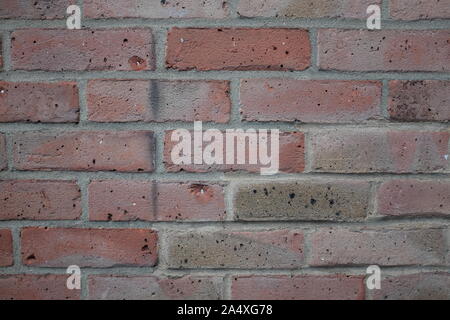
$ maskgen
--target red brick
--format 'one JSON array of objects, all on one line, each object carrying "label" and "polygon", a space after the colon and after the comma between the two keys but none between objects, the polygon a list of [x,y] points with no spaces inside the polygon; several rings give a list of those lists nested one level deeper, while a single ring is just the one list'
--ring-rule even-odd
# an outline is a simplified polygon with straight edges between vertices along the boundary
[{"label": "red brick", "polygon": [[89,277],[89,299],[96,300],[195,300],[216,300],[223,299],[222,288],[223,279],[218,277],[196,276],[170,277],[171,278],[151,276],[98,276],[94,275]]},{"label": "red brick", "polygon": [[11,231],[7,229],[0,229],[0,267],[5,267],[13,265],[14,260],[13,257],[13,243]]},{"label": "red brick", "polygon": [[366,265],[393,266],[418,265],[424,266],[437,265],[444,265],[447,253],[445,233],[444,229],[427,229],[423,228],[414,230],[392,229],[357,229],[327,228],[315,231],[311,234],[310,245],[311,243],[309,265],[314,266],[353,266]]},{"label": "red brick", "polygon": [[450,215],[450,182],[442,180],[431,180],[425,181],[421,180],[403,179],[401,180],[397,179],[383,183],[378,191],[377,201],[378,203],[378,213],[381,215],[394,216],[417,215],[442,215],[446,216]]},{"label": "red brick", "polygon": [[385,131],[367,129],[363,130],[350,130],[346,130],[321,132],[312,137],[312,159],[313,170],[318,172],[363,173],[383,172],[400,173],[441,172],[449,169],[448,151],[450,132],[443,132],[395,131],[391,130]]},{"label": "red brick", "polygon": [[242,276],[233,278],[231,290],[231,298],[234,300],[364,300],[364,277],[337,274],[335,275],[310,275],[290,276],[286,275],[274,276],[269,275],[253,276]]},{"label": "red brick", "polygon": [[15,168],[19,170],[59,170],[92,171],[116,171],[129,172],[144,171],[148,172],[153,170],[153,133],[148,131],[88,131],[84,132],[28,132],[17,134],[14,138],[14,158]]},{"label": "red brick", "polygon": [[389,83],[389,104],[388,109],[391,119],[402,121],[450,121],[450,81],[437,81],[433,80],[419,81],[402,81],[396,80]]},{"label": "red brick", "polygon": [[370,298],[374,300],[450,300],[450,274],[443,272],[430,272],[428,273],[420,273],[394,276],[394,275],[382,278],[381,286],[381,290],[370,291]]},{"label": "red brick", "polygon": [[194,69],[203,71],[214,70],[303,70],[309,67],[310,63],[311,50],[308,31],[298,29],[220,29],[172,28],[168,34],[166,63],[167,67],[180,70],[189,70]]},{"label": "red brick", "polygon": [[176,232],[168,235],[167,262],[170,268],[182,269],[209,268],[272,269],[293,269],[302,266],[304,262],[304,234],[300,231],[279,230],[275,231],[251,231],[245,232],[215,231]]},{"label": "red brick", "polygon": [[7,162],[6,145],[6,139],[4,135],[0,133],[0,171],[7,168]]},{"label": "red brick", "polygon": [[155,121],[159,122],[172,121],[195,121],[227,123],[230,118],[231,102],[229,96],[229,83],[225,81],[179,81],[139,80],[95,80],[88,83],[87,99],[88,103],[88,120],[99,122],[128,122],[139,121],[148,122]]},{"label": "red brick", "polygon": [[12,40],[11,59],[13,69],[18,70],[70,71],[127,71],[152,70],[154,66],[152,33],[150,29],[135,29],[68,30],[64,29],[26,29],[14,31],[11,36]]},{"label": "red brick", "polygon": [[273,17],[278,18],[282,17],[293,18],[340,18],[363,19],[367,18],[366,10],[369,5],[376,4],[380,5],[382,0],[349,0],[345,1],[335,0],[317,0],[313,1],[299,0],[240,0],[237,9],[240,16],[249,17]]},{"label": "red brick", "polygon": [[321,29],[318,35],[318,61],[320,69],[325,70],[358,71],[434,71],[441,72],[450,71],[450,65],[448,61],[450,53],[449,39],[450,35],[450,30],[423,31],[385,30],[376,32],[365,30],[353,30]]},{"label": "red brick", "polygon": [[97,221],[127,221],[131,220],[158,221],[192,220],[197,221],[222,221],[225,217],[224,191],[222,186],[214,184],[190,183],[161,183],[146,181],[114,180],[94,181],[89,185],[89,198],[90,220]]},{"label": "red brick", "polygon": [[157,19],[174,18],[213,18],[217,19],[229,17],[229,6],[227,1],[221,0],[211,0],[207,1],[187,0],[168,1],[154,0],[85,0],[84,5],[85,15],[90,18],[153,18]]},{"label": "red brick", "polygon": [[69,275],[40,275],[23,274],[19,275],[0,275],[0,300],[80,300],[81,290],[69,290],[66,285]]},{"label": "red brick", "polygon": [[421,0],[391,0],[389,5],[390,9],[390,14],[393,19],[406,20],[425,20],[441,18],[443,19],[450,18],[450,3],[445,0],[429,0],[425,1]]},{"label": "red brick", "polygon": [[81,215],[81,195],[80,190],[75,181],[15,180],[0,181],[0,204],[2,209],[0,212],[0,220],[71,220],[78,219]]},{"label": "red brick", "polygon": [[27,82],[23,83],[13,82],[6,82],[0,81],[0,122],[51,122],[55,123],[64,122],[78,122],[79,118],[79,106],[78,89],[75,82],[39,83]]},{"label": "red brick", "polygon": [[33,1],[15,0],[2,0],[2,5],[0,8],[0,19],[39,19],[43,20],[50,19],[62,19],[66,17],[66,10],[70,5],[77,4],[77,0],[37,0]]},{"label": "red brick", "polygon": [[2,39],[0,39],[0,68],[4,67],[3,66],[3,59],[2,54],[3,50],[2,43]]},{"label": "red brick", "polygon": [[28,266],[53,267],[66,267],[72,265],[77,265],[81,267],[103,267],[126,266],[154,266],[157,261],[158,252],[157,247],[157,233],[148,229],[94,229],[30,227],[22,229],[21,235],[22,241],[21,246],[23,263]]},{"label": "red brick", "polygon": [[247,121],[278,121],[291,122],[295,121],[306,122],[332,123],[337,122],[356,122],[380,118],[381,88],[381,83],[372,81],[340,81],[318,80],[264,79],[249,80],[242,80],[240,93],[242,118]]},{"label": "red brick", "polygon": [[[164,157],[164,161],[167,172],[177,172],[181,171],[194,172],[199,172],[222,171],[226,172],[233,171],[237,171],[260,172],[261,168],[269,167],[261,164],[258,159],[258,164],[253,165],[249,163],[248,155],[246,158],[246,164],[237,164],[237,160],[234,160],[235,164],[225,164],[226,158],[226,143],[225,134],[223,131],[224,139],[224,160],[222,165],[218,164],[208,165],[205,163],[201,164],[182,164],[178,165],[173,163],[171,156],[172,149],[179,143],[177,142],[171,142],[171,136],[173,131],[167,131],[165,136]],[[305,167],[304,151],[305,147],[304,140],[304,134],[300,132],[286,132],[280,133],[279,140],[279,172],[294,173],[303,172]],[[192,151],[192,163],[194,162],[194,156]],[[203,147],[205,148],[209,143],[204,143]],[[195,132],[191,132],[191,133],[192,140]],[[248,142],[246,148],[248,151]]]}]

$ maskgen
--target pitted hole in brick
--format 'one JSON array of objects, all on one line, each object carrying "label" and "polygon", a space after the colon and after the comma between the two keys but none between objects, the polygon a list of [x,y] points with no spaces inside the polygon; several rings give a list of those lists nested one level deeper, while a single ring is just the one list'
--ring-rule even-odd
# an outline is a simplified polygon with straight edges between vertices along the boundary
[{"label": "pitted hole in brick", "polygon": [[130,66],[134,71],[138,71],[143,70],[147,67],[147,65],[146,61],[142,58],[138,56],[132,56],[128,61]]}]

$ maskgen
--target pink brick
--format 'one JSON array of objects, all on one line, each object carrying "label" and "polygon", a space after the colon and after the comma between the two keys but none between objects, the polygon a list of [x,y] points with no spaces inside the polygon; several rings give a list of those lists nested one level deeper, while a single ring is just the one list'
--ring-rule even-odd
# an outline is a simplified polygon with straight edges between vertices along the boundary
[{"label": "pink brick", "polygon": [[0,267],[5,267],[13,265],[14,260],[13,257],[13,243],[11,231],[8,229],[0,229]]},{"label": "pink brick", "polygon": [[2,0],[2,4],[0,7],[0,19],[39,19],[43,20],[58,19],[63,19],[67,17],[66,10],[70,5],[77,4],[77,0],[37,0],[33,1],[19,0]]},{"label": "pink brick", "polygon": [[450,3],[446,0],[391,0],[389,6],[390,10],[390,14],[393,19],[406,20],[419,20],[442,19],[446,19],[450,18]]},{"label": "pink brick", "polygon": [[7,168],[7,157],[6,144],[6,140],[5,135],[4,135],[0,133],[0,171]]}]

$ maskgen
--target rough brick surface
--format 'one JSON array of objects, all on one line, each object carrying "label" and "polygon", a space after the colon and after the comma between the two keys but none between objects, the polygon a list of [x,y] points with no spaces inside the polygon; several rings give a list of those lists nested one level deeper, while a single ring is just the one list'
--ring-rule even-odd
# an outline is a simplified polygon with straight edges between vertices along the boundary
[{"label": "rough brick surface", "polygon": [[90,219],[96,221],[124,221],[133,220],[156,221],[181,221],[185,220],[204,221],[219,221],[225,218],[224,190],[220,185],[199,183],[162,183],[143,181],[111,180],[92,182],[89,187],[89,201]]},{"label": "rough brick surface", "polygon": [[166,64],[169,69],[188,70],[194,69],[203,71],[214,70],[303,70],[309,67],[311,51],[308,32],[304,30],[292,29],[220,29],[172,28],[168,34]]},{"label": "rough brick surface", "polygon": [[369,203],[370,185],[365,182],[321,182],[299,181],[300,182],[244,184],[237,187],[234,196],[234,210],[236,219],[253,221],[264,220],[274,221],[285,220],[315,220],[346,221],[361,220],[366,217]]},{"label": "rough brick surface", "polygon": [[87,132],[55,132],[51,133],[31,132],[17,134],[14,138],[14,167],[19,170],[65,170],[88,171],[117,171],[132,172],[153,171],[153,133],[146,131],[124,131],[120,132],[104,131],[91,131]]},{"label": "rough brick surface", "polygon": [[338,274],[325,276],[313,275],[289,276],[246,276],[234,277],[232,281],[232,299],[243,300],[360,300],[364,299],[364,277],[360,276],[351,276]]},{"label": "rough brick surface", "polygon": [[440,132],[398,131],[390,130],[386,131],[374,130],[348,130],[322,132],[312,137],[313,170],[321,172],[361,173],[380,172],[408,173],[448,171],[449,167],[448,149],[450,133],[444,131]]},{"label": "rough brick surface", "polygon": [[290,122],[294,121],[328,123],[339,122],[354,122],[380,118],[381,88],[381,82],[361,81],[320,81],[277,79],[261,79],[253,80],[241,80],[240,96],[241,100],[241,112],[243,120],[250,121],[281,121]]},{"label": "rough brick surface", "polygon": [[71,265],[77,265],[81,267],[103,267],[126,266],[152,266],[156,264],[158,255],[157,242],[158,238],[156,232],[146,229],[95,229],[30,227],[22,229],[21,234],[22,263],[28,266],[55,267],[66,268]]},{"label": "rough brick surface", "polygon": [[196,121],[226,123],[230,119],[231,104],[229,96],[229,83],[225,81],[166,81],[124,80],[120,81],[108,80],[97,80],[88,82],[88,93],[87,93],[89,120],[99,122],[131,122],[142,121],[146,122],[155,121],[159,122],[176,121]]},{"label": "rough brick surface", "polygon": [[391,81],[389,85],[390,96],[388,109],[391,119],[402,121],[450,121],[450,81],[438,81],[429,80],[425,81]]},{"label": "rough brick surface", "polygon": [[0,122],[78,122],[79,116],[79,104],[78,89],[76,83],[72,82],[40,83],[27,82],[25,83],[0,81]]},{"label": "rough brick surface", "polygon": [[37,0],[33,1],[17,0],[2,0],[2,4],[0,8],[0,19],[7,19],[11,18],[18,19],[62,19],[66,17],[66,10],[70,5],[77,4],[77,0]]},{"label": "rough brick surface", "polygon": [[446,30],[426,31],[386,30],[374,32],[366,30],[321,29],[318,34],[318,60],[319,68],[323,70],[362,71],[434,71],[439,72],[450,71],[450,66],[448,62],[450,51],[449,41],[450,31]]},{"label": "rough brick surface", "polygon": [[170,268],[188,269],[195,268],[239,268],[244,269],[248,268],[261,269],[292,268],[297,268],[303,265],[304,259],[304,237],[302,232],[279,230],[281,231],[237,232],[204,232],[200,231],[194,232],[175,233],[170,235],[168,247],[168,263]]},{"label": "rough brick surface", "polygon": [[164,278],[152,276],[89,276],[89,298],[96,300],[121,300],[125,299],[130,300],[218,300],[223,298],[223,291],[222,284],[223,280],[219,277],[191,276]]},{"label": "rough brick surface", "polygon": [[13,257],[13,243],[11,231],[7,229],[0,229],[0,267],[12,266],[14,260]]},{"label": "rough brick surface", "polygon": [[6,168],[7,166],[7,162],[6,145],[6,139],[4,135],[0,133],[0,171]]},{"label": "rough brick surface", "polygon": [[[3,69],[3,58],[2,53],[0,53],[0,69]],[[2,50],[1,52],[3,52],[2,39],[0,39],[0,49]]]},{"label": "rough brick surface", "polygon": [[0,181],[0,206],[2,209],[0,212],[0,220],[69,220],[78,219],[81,215],[81,195],[80,190],[76,182],[72,181],[12,180],[8,181]]},{"label": "rough brick surface", "polygon": [[383,183],[378,191],[378,214],[390,216],[424,215],[428,216],[437,215],[442,215],[446,216],[450,215],[450,181],[442,180],[443,181],[403,179],[399,180],[397,179]]},{"label": "rough brick surface", "polygon": [[322,230],[318,230],[312,233],[310,240],[311,246],[311,254],[309,264],[313,266],[350,266],[365,265],[394,266],[417,265],[429,266],[432,265],[445,265],[447,253],[447,241],[445,237],[445,230],[441,229],[422,228],[415,230],[380,230],[331,228],[327,228]]},{"label": "rough brick surface", "polygon": [[391,17],[395,19],[406,20],[425,20],[441,18],[446,19],[450,18],[450,6],[448,1],[444,0],[429,0],[425,1],[421,0],[390,0],[390,13]]},{"label": "rough brick surface", "polygon": [[153,43],[151,30],[142,28],[129,29],[70,30],[62,29],[26,29],[14,31],[11,35],[12,46],[11,51],[12,68],[16,70],[75,71],[93,71],[97,70],[112,71],[129,71],[152,70],[154,66],[154,59],[152,55]]},{"label": "rough brick surface", "polygon": [[205,1],[189,0],[163,0],[165,1],[157,0],[86,0],[84,3],[85,13],[87,17],[92,18],[179,18],[210,18],[218,19],[228,17],[229,11],[229,5],[227,1],[221,0],[209,0]]},{"label": "rough brick surface", "polygon": [[80,300],[81,290],[68,290],[66,284],[68,275],[29,275],[21,274],[19,275],[0,275],[0,300]]}]

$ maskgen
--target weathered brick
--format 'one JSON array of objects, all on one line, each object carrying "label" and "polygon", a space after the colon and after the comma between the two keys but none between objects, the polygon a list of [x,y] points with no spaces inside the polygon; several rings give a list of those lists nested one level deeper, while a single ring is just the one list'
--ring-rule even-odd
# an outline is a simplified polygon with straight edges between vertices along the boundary
[{"label": "weathered brick", "polygon": [[152,266],[156,264],[158,255],[157,242],[157,232],[147,229],[90,229],[68,228],[29,227],[22,229],[21,236],[22,262],[28,266],[53,267],[66,267],[70,265],[77,265],[81,267],[103,267],[126,266]]},{"label": "weathered brick", "polygon": [[230,87],[228,81],[180,81],[140,80],[95,80],[88,83],[87,99],[88,103],[88,120],[99,122],[128,122],[139,121],[148,122],[155,121],[159,122],[172,121],[195,121],[227,123],[230,118],[231,102],[229,96]]},{"label": "weathered brick", "polygon": [[173,277],[139,276],[100,276],[94,275],[89,277],[89,299],[98,300],[197,300],[216,300],[223,299],[222,288],[223,279],[219,277],[193,276]]},{"label": "weathered brick", "polygon": [[309,18],[342,18],[363,19],[367,17],[366,10],[369,5],[376,4],[380,5],[381,0],[349,0],[345,1],[337,0],[317,0],[313,1],[305,0],[240,0],[237,9],[240,16],[249,17],[268,17]]},{"label": "weathered brick", "polygon": [[249,79],[241,81],[240,97],[241,101],[241,114],[244,121],[278,121],[291,122],[295,121],[306,122],[333,123],[338,122],[358,122],[366,120],[380,118],[381,88],[381,83],[373,81],[304,80],[280,79]]},{"label": "weathered brick", "polygon": [[365,265],[394,266],[417,265],[425,266],[436,265],[444,265],[447,253],[447,241],[443,229],[427,229],[423,228],[414,230],[392,229],[357,229],[328,228],[316,230],[312,234],[310,240],[310,253],[309,266],[352,266]]},{"label": "weathered brick", "polygon": [[90,220],[99,221],[124,221],[133,220],[156,221],[176,221],[180,220],[209,221],[219,221],[225,218],[224,190],[222,186],[216,184],[190,183],[161,183],[146,181],[108,180],[104,181],[93,181],[89,186],[89,202]]},{"label": "weathered brick", "polygon": [[17,30],[12,33],[11,63],[14,70],[76,71],[127,71],[152,70],[154,66],[152,33],[150,29],[129,29],[69,30],[63,29],[29,29]]},{"label": "weathered brick", "polygon": [[48,19],[62,19],[66,17],[66,10],[70,5],[77,4],[77,0],[37,0],[33,1],[15,0],[2,0],[2,4],[0,7],[0,19],[39,19],[43,20]]},{"label": "weathered brick", "polygon": [[369,292],[370,299],[379,300],[450,300],[450,274],[442,272],[428,272],[426,273],[419,273],[395,276],[393,275],[382,278],[381,285],[381,290],[374,290]]},{"label": "weathered brick", "polygon": [[429,0],[425,1],[421,0],[391,0],[389,6],[390,10],[390,14],[393,19],[406,20],[426,20],[442,18],[443,19],[450,18],[450,3],[446,0]]},{"label": "weathered brick", "polygon": [[[2,51],[3,53],[2,39],[0,39],[0,69],[4,68],[3,67],[3,62]],[[0,35],[1,37],[1,33]]]},{"label": "weathered brick", "polygon": [[221,0],[210,0],[206,1],[188,0],[167,0],[163,1],[159,0],[85,0],[84,7],[86,16],[90,18],[154,18],[158,19],[171,18],[213,18],[217,19],[229,17],[229,5],[227,1]]},{"label": "weathered brick", "polygon": [[285,275],[275,276],[266,275],[262,276],[244,276],[234,277],[232,281],[231,294],[231,298],[235,300],[364,300],[364,276],[337,275],[312,275],[290,276]]},{"label": "weathered brick", "polygon": [[79,106],[78,89],[75,82],[40,83],[32,82],[8,82],[0,81],[0,122],[49,122],[53,123],[66,122],[78,122],[79,118]]},{"label": "weathered brick", "polygon": [[312,166],[314,171],[322,172],[361,173],[381,172],[404,173],[435,172],[445,171],[449,169],[448,149],[450,133],[445,131],[441,132],[397,131],[390,130],[386,131],[365,129],[366,130],[346,130],[321,131],[312,137]]},{"label": "weathered brick", "polygon": [[81,195],[80,190],[75,181],[15,180],[8,180],[6,181],[0,181],[0,205],[2,209],[0,212],[0,220],[71,220],[78,219],[81,215]]},{"label": "weathered brick", "polygon": [[69,290],[66,285],[68,275],[43,275],[22,274],[18,275],[0,275],[0,300],[80,300],[81,290]]},{"label": "weathered brick", "polygon": [[127,172],[146,171],[153,171],[153,133],[148,131],[86,131],[84,132],[28,132],[17,134],[14,138],[14,158],[15,168],[19,170],[59,170],[92,171],[120,171]]},{"label": "weathered brick", "polygon": [[323,29],[318,32],[318,63],[321,70],[360,71],[432,71],[441,72],[450,71],[450,65],[448,61],[450,53],[449,39],[450,31],[446,30],[425,31],[419,30],[414,31],[398,30],[385,30],[374,32],[366,30],[353,30]]},{"label": "weathered brick", "polygon": [[0,229],[0,267],[5,267],[13,265],[14,260],[13,257],[13,243],[11,231],[8,229]]},{"label": "weathered brick", "polygon": [[5,169],[6,167],[7,169],[7,163],[6,144],[6,139],[4,135],[0,133],[0,171]]},{"label": "weathered brick", "polygon": [[[246,143],[246,159],[240,159],[245,160],[245,164],[238,164],[237,151],[235,153],[236,158],[233,164],[226,164],[226,132],[222,132],[224,137],[223,142],[224,151],[222,164],[215,164],[209,165],[204,162],[201,164],[194,164],[194,152],[192,152],[192,164],[173,164],[171,152],[178,143],[170,140],[174,131],[166,131],[164,147],[164,163],[167,171],[172,172],[187,171],[187,172],[234,171],[260,172],[261,168],[267,168],[271,165],[263,165],[258,157],[257,164],[250,164],[248,155],[249,143]],[[279,172],[292,173],[303,172],[305,167],[305,162],[304,155],[305,151],[304,134],[300,132],[280,132],[279,139]],[[205,142],[203,145],[203,151],[210,144]],[[191,138],[194,139],[194,132],[191,132]],[[269,150],[271,143],[269,142]],[[270,130],[268,135],[270,137]],[[259,151],[259,142],[258,149]]]},{"label": "weathered brick", "polygon": [[193,69],[202,71],[217,70],[304,70],[310,66],[311,48],[307,30],[293,29],[220,29],[172,28],[168,34],[166,63],[167,67],[180,70],[189,70]]},{"label": "weathered brick", "polygon": [[383,183],[379,188],[377,198],[378,214],[390,216],[419,215],[450,215],[450,182],[443,180],[430,180],[396,179]]},{"label": "weathered brick", "polygon": [[389,83],[389,104],[388,109],[391,119],[402,121],[450,121],[450,81],[438,81],[434,80],[418,81],[402,81],[396,80]]},{"label": "weathered brick", "polygon": [[362,220],[366,217],[369,203],[370,184],[365,182],[340,181],[342,182],[299,181],[297,182],[242,184],[235,188],[234,197],[234,211],[236,219],[253,221],[264,220],[313,220],[349,221]]},{"label": "weathered brick", "polygon": [[248,268],[261,269],[294,268],[300,267],[304,261],[304,237],[302,232],[281,230],[279,231],[266,231],[232,232],[223,231],[211,232],[202,231],[173,233],[169,235],[167,260],[170,268],[188,269],[197,268]]}]

